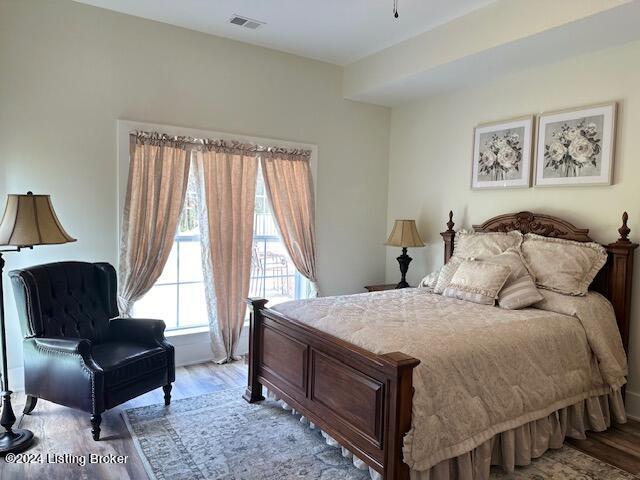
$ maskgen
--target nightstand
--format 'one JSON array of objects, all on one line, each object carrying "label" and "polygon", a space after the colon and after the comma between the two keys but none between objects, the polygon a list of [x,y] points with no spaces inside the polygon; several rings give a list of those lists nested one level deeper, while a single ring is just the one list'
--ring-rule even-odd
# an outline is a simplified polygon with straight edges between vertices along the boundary
[{"label": "nightstand", "polygon": [[369,292],[388,290],[392,290],[395,289],[397,284],[392,284],[372,285],[367,286],[363,287]]}]

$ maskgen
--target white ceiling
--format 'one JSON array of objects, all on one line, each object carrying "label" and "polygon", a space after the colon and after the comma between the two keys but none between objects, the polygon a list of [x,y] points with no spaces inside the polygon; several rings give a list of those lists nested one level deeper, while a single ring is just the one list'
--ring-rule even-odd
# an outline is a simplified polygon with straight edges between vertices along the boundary
[{"label": "white ceiling", "polygon": [[[405,64],[397,62],[389,66],[389,62],[381,62],[386,74],[380,74],[374,69],[367,79],[373,78],[375,82],[354,83],[344,97],[349,99],[392,107],[445,92],[474,86],[504,76],[536,67],[553,63],[640,40],[640,0],[633,0],[628,2],[610,6],[597,13],[592,13],[533,34],[498,43],[490,42],[486,44],[477,43],[478,50],[472,54],[452,55],[444,61],[404,74],[402,70]],[[353,68],[359,68],[357,64],[344,67],[346,74]]]},{"label": "white ceiling", "polygon": [[417,99],[476,85],[513,73],[530,69],[537,66],[546,65],[582,55],[640,40],[640,0],[635,0],[623,5],[600,12],[524,38],[483,49],[472,55],[467,55],[404,77],[390,77],[374,88],[349,95],[345,98],[387,106],[398,106]]},{"label": "white ceiling", "polygon": [[[345,65],[412,37],[493,2],[493,0],[398,0],[399,19],[393,19],[393,0],[75,0],[83,3],[194,30],[341,65]],[[229,24],[229,20],[234,14],[265,22],[257,31]]]}]

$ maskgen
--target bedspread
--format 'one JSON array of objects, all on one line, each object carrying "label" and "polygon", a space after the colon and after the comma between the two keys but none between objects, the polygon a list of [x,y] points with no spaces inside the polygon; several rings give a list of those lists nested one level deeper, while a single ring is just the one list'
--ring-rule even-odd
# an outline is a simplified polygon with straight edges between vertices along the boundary
[{"label": "bedspread", "polygon": [[377,354],[399,351],[417,358],[422,362],[414,369],[413,380],[415,389],[412,414],[412,427],[404,439],[404,460],[413,470],[426,470],[441,461],[467,452],[498,433],[547,416],[554,411],[588,398],[618,389],[624,384],[627,371],[626,359],[611,304],[595,292],[583,297],[571,297],[544,291],[545,299],[533,309],[507,310],[444,297],[421,289],[404,289],[343,296],[319,298],[283,303],[272,308],[276,311]]}]

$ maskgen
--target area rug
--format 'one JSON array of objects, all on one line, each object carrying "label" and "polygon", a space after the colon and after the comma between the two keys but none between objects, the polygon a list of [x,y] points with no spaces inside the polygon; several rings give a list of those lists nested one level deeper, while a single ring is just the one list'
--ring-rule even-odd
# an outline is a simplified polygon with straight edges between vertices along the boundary
[{"label": "area rug", "polygon": [[[153,405],[125,410],[123,416],[151,480],[195,480],[199,479],[240,480],[274,480],[305,479],[336,480],[369,480],[369,471],[355,468],[351,459],[343,457],[341,449],[328,445],[319,430],[311,428],[276,402],[267,400],[258,404],[249,404],[240,398],[244,389],[234,389],[173,401],[171,406]],[[507,475],[498,469],[492,471],[491,479],[632,480],[636,477],[569,447],[550,451],[527,467],[518,468],[515,473]]]}]

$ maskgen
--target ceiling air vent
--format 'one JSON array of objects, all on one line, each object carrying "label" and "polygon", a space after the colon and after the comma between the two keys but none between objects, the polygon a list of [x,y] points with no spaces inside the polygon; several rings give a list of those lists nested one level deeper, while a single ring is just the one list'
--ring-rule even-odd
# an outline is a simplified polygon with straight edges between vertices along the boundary
[{"label": "ceiling air vent", "polygon": [[255,30],[266,23],[248,18],[237,15],[233,15],[229,21],[229,23],[247,28]]}]

